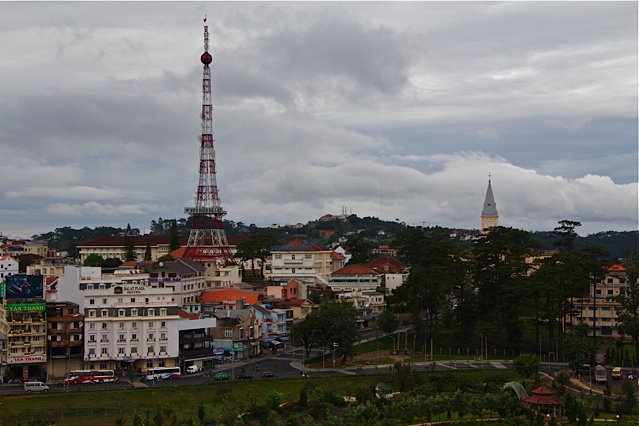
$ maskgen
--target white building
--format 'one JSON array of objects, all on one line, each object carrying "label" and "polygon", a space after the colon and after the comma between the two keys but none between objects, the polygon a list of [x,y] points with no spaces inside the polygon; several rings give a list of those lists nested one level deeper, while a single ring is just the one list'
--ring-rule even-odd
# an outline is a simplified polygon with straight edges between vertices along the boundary
[{"label": "white building", "polygon": [[85,316],[84,349],[86,367],[90,369],[96,368],[119,369],[133,368],[138,371],[144,371],[152,367],[173,367],[179,365],[179,321],[178,306],[173,300],[172,289],[156,288],[137,284],[117,284],[105,283],[91,288],[87,287],[83,289],[83,312]]},{"label": "white building", "polygon": [[6,276],[17,274],[19,271],[19,262],[14,258],[10,256],[0,256],[0,282],[4,281]]},{"label": "white building", "polygon": [[[335,253],[331,250],[311,242],[304,240],[295,240],[285,245],[271,248],[272,258],[272,265],[270,274],[270,278],[275,281],[288,281],[292,279],[309,284],[328,284],[327,278],[329,274],[343,266],[344,257]],[[304,293],[298,297],[307,297]]]},{"label": "white building", "polygon": [[349,264],[344,267],[332,273],[329,277],[329,286],[332,291],[336,293],[342,293],[374,291],[381,286],[382,275],[378,273],[369,266],[361,264]]}]

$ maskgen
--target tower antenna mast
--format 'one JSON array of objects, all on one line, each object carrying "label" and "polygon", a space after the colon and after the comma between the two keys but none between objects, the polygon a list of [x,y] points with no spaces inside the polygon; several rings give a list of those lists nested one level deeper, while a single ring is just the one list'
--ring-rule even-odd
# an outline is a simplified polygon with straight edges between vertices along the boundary
[{"label": "tower antenna mast", "polygon": [[227,214],[222,207],[219,197],[216,179],[216,168],[212,121],[211,80],[211,71],[209,66],[213,60],[209,50],[209,34],[205,15],[204,22],[204,52],[200,58],[203,65],[202,94],[201,123],[200,150],[199,181],[197,189],[195,207],[188,207],[183,211],[191,216],[191,229],[184,257],[198,261],[213,260],[218,269],[235,263],[223,226],[223,217]]}]

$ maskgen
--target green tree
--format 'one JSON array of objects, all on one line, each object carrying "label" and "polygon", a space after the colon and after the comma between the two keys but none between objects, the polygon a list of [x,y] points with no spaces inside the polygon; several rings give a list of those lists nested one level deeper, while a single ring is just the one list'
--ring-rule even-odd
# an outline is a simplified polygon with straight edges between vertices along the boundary
[{"label": "green tree", "polygon": [[136,260],[137,256],[135,250],[132,229],[129,223],[125,231],[124,237],[124,252],[125,250],[124,261],[127,262]]},{"label": "green tree", "polygon": [[151,249],[150,240],[147,239],[146,247],[145,248],[144,261],[150,261],[152,260],[152,256]]},{"label": "green tree", "polygon": [[578,235],[575,230],[577,227],[581,226],[581,223],[577,221],[566,220],[562,220],[558,222],[559,226],[554,228],[553,232],[551,233],[551,237],[554,239],[553,246],[562,250],[571,252],[574,248],[574,243]]},{"label": "green tree", "polygon": [[585,363],[586,363],[591,352],[591,348],[585,336],[576,331],[572,331],[567,333],[561,345],[561,352],[563,355],[564,360],[568,362],[570,368],[575,372]]},{"label": "green tree", "polygon": [[169,252],[171,252],[180,248],[180,245],[179,232],[176,220],[172,220],[171,222],[170,229],[170,235]]},{"label": "green tree", "polygon": [[396,317],[393,311],[387,308],[380,313],[379,317],[376,322],[376,327],[383,331],[387,335],[394,333],[397,329],[399,322]]},{"label": "green tree", "polygon": [[200,422],[200,424],[202,424],[204,423],[204,419],[206,412],[203,404],[201,402],[198,406],[198,411],[197,415]]},{"label": "green tree", "polygon": [[348,237],[344,247],[346,251],[350,252],[351,256],[349,263],[358,264],[363,264],[369,261],[370,259],[371,243],[360,233],[356,233]]},{"label": "green tree", "polygon": [[539,356],[535,354],[529,353],[522,353],[513,360],[513,368],[520,374],[525,378],[528,378],[539,371],[540,363]]},{"label": "green tree", "polygon": [[93,267],[101,267],[104,262],[104,259],[99,255],[95,253],[92,253],[86,257],[83,263],[84,266]]},{"label": "green tree", "polygon": [[315,309],[303,320],[293,326],[295,339],[303,340],[308,353],[312,344],[317,346],[330,347],[335,355],[342,358],[342,363],[345,363],[347,357],[354,354],[354,345],[358,338],[356,317],[357,319],[357,312],[350,301],[340,301],[326,298],[322,300],[319,308]]},{"label": "green tree", "polygon": [[394,365],[393,370],[392,377],[394,388],[401,392],[409,392],[413,390],[415,386],[415,384],[410,364],[405,364],[400,361],[396,361]]},{"label": "green tree", "polygon": [[102,268],[114,268],[114,269],[118,267],[122,264],[122,261],[118,258],[107,258],[106,260],[105,258],[101,265]]},{"label": "green tree", "polygon": [[[487,321],[494,322],[498,332],[510,343],[511,347],[521,347],[522,333],[520,323],[517,319],[521,317],[523,309],[531,309],[523,296],[527,287],[531,266],[526,262],[526,258],[533,253],[537,244],[531,238],[529,232],[498,226],[490,228],[489,232],[478,239],[473,250],[474,264],[473,278],[478,289],[478,307],[481,314]],[[532,316],[538,316],[538,312],[532,312]]]}]

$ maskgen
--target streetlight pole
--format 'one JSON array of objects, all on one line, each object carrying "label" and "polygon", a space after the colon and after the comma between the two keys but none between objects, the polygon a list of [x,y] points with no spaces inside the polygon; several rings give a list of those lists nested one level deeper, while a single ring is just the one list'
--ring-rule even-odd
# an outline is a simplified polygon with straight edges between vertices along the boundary
[{"label": "streetlight pole", "polygon": [[305,373],[305,347],[306,343],[304,340],[300,339],[300,340],[303,344],[302,361],[302,375],[306,374]]},{"label": "streetlight pole", "polygon": [[[427,362],[427,327],[425,327],[424,332],[424,360],[426,364]],[[423,298],[420,294],[417,295],[420,299],[421,306],[420,311],[420,320],[422,315],[423,307]]]},{"label": "streetlight pole", "polygon": [[483,333],[480,333],[480,351],[481,367],[483,370],[483,356],[484,358],[483,349],[483,344],[484,342]]}]

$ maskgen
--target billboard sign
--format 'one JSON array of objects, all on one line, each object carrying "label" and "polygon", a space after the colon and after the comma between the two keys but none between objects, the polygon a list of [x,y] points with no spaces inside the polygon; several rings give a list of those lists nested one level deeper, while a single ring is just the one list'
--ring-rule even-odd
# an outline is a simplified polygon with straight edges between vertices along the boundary
[{"label": "billboard sign", "polygon": [[27,312],[46,311],[46,303],[33,303],[31,304],[7,304],[6,308],[7,312]]},{"label": "billboard sign", "polygon": [[38,275],[14,274],[6,277],[6,300],[17,299],[42,299],[44,286],[43,283],[43,275]]}]

